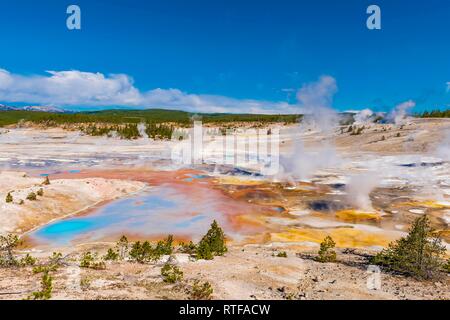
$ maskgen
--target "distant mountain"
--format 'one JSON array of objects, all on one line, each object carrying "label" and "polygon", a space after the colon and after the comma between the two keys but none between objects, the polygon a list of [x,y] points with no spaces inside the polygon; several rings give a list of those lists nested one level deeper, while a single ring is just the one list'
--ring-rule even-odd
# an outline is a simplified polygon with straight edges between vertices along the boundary
[{"label": "distant mountain", "polygon": [[0,104],[0,111],[31,111],[42,112],[59,113],[63,113],[66,112],[62,109],[56,107],[48,106],[25,106],[21,107],[11,106]]},{"label": "distant mountain", "polygon": [[8,106],[0,104],[0,111],[6,111],[15,110],[15,108],[13,107]]}]

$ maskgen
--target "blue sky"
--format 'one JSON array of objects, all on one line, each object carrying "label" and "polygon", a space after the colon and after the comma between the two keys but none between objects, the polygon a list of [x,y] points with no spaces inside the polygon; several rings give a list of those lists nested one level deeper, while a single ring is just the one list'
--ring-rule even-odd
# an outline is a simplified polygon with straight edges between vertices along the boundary
[{"label": "blue sky", "polygon": [[[70,1],[52,0],[29,1],[17,0],[0,2],[0,70],[0,102],[7,104],[47,104],[79,109],[92,109],[116,107],[162,107],[195,111],[242,112],[293,112],[298,104],[298,91],[314,83],[319,89],[322,79],[334,79],[331,105],[338,110],[370,109],[385,111],[404,101],[413,100],[416,104],[415,110],[442,108],[450,106],[450,0],[411,1],[403,0],[376,1],[354,0],[277,1],[259,0],[165,0],[155,1],[122,0]],[[71,4],[79,4],[82,14],[82,31],[69,31],[66,27],[66,7]],[[371,4],[380,5],[382,14],[382,30],[369,31],[366,27],[366,7]]]}]

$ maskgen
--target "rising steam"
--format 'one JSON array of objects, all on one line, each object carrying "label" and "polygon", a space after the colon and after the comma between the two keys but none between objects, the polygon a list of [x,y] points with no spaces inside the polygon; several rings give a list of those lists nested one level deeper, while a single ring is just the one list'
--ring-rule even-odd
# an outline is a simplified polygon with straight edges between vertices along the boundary
[{"label": "rising steam", "polygon": [[304,124],[314,126],[324,133],[330,133],[337,123],[338,121],[338,115],[332,107],[333,98],[338,89],[337,87],[336,80],[330,76],[321,76],[318,81],[304,85],[297,93],[298,104],[302,113],[305,115]]},{"label": "rising steam", "polygon": [[149,139],[149,137],[147,133],[146,132],[146,124],[143,122],[142,122],[137,125],[137,128],[141,137],[145,139]]},{"label": "rising steam", "polygon": [[[339,120],[337,114],[332,108],[332,102],[334,94],[338,91],[335,79],[329,76],[321,76],[318,81],[304,85],[297,93],[298,105],[304,115],[303,119],[295,134],[296,138],[293,142],[293,147],[289,156],[280,158],[280,178],[291,182],[296,179],[307,179],[313,176],[315,172],[319,169],[336,165],[337,159],[333,143],[327,139],[330,136]],[[327,136],[315,148],[306,148],[302,140],[304,136],[310,133]]]},{"label": "rising steam", "polygon": [[411,108],[415,107],[416,103],[411,100],[409,100],[399,104],[389,113],[388,118],[389,121],[394,123],[397,125],[401,125],[405,124],[408,117],[408,113]]},{"label": "rising steam", "polygon": [[355,175],[351,177],[346,187],[347,196],[347,200],[354,208],[367,211],[373,211],[372,203],[370,197],[370,193],[379,185],[380,179],[378,175],[374,172],[369,172],[361,174]]}]

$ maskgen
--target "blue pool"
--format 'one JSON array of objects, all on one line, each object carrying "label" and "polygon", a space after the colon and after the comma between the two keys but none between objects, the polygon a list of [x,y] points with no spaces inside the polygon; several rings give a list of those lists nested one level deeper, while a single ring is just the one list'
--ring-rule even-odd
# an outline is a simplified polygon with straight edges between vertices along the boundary
[{"label": "blue pool", "polygon": [[29,234],[28,238],[37,245],[54,246],[65,246],[82,242],[100,241],[105,240],[111,241],[118,238],[123,234],[141,238],[163,236],[170,234],[198,238],[205,233],[213,219],[220,220],[221,214],[215,207],[214,202],[206,197],[201,201],[194,199],[187,194],[180,193],[176,189],[169,186],[162,186],[148,189],[137,195],[114,201],[88,214],[68,218],[47,225]]}]

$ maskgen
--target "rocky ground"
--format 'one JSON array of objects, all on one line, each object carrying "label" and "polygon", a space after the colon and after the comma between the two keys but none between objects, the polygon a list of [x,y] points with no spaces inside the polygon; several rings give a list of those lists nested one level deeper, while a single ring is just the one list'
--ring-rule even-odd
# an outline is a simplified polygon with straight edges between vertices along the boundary
[{"label": "rocky ground", "polygon": [[[193,285],[196,280],[207,281],[212,285],[213,290],[212,299],[289,299],[313,300],[320,299],[450,299],[450,276],[445,276],[435,281],[420,281],[399,275],[382,272],[379,289],[375,290],[368,283],[372,283],[373,273],[368,271],[367,252],[348,250],[338,250],[338,263],[321,263],[313,260],[314,252],[309,253],[283,248],[287,253],[287,258],[275,257],[279,250],[271,246],[252,245],[241,247],[232,247],[226,255],[210,261],[191,261],[186,254],[177,254],[176,262],[184,274],[183,280],[176,284],[167,284],[163,282],[160,272],[163,262],[154,264],[141,264],[129,262],[115,262],[107,264],[106,270],[95,270],[78,267],[77,254],[73,253],[66,257],[66,265],[51,273],[54,278],[53,287],[53,299],[191,299]],[[23,299],[40,288],[41,274],[33,274],[31,268],[0,269],[0,299]],[[100,251],[105,249],[97,246]]]}]

